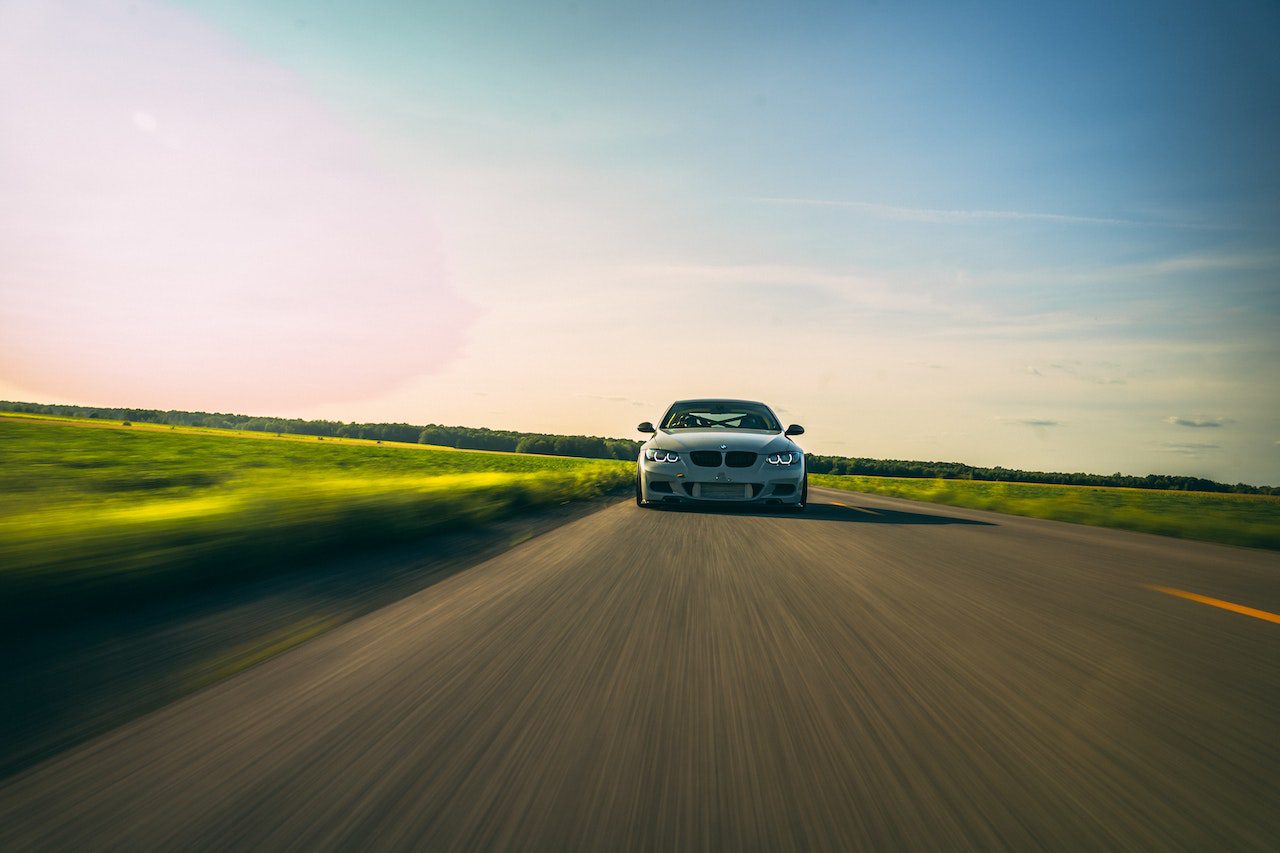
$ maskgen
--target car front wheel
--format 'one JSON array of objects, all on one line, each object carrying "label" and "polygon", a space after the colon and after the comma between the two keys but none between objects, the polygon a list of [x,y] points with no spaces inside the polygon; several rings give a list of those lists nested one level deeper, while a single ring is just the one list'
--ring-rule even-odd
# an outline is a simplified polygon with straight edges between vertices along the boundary
[{"label": "car front wheel", "polygon": [[637,476],[635,490],[635,499],[637,507],[645,508],[649,508],[650,504],[644,500],[639,476]]},{"label": "car front wheel", "polygon": [[808,484],[807,473],[803,482],[799,501],[791,507],[791,510],[796,513],[800,513],[804,511],[807,504]]}]

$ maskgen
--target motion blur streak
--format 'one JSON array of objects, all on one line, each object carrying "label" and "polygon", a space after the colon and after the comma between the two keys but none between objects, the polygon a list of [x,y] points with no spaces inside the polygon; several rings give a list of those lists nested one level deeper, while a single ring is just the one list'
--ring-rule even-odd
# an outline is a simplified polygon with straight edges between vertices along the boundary
[{"label": "motion blur streak", "polygon": [[[417,849],[933,849],[1266,848],[1279,836],[1280,634],[1254,619],[1219,619],[1143,588],[1152,579],[1278,608],[1280,554],[817,489],[806,515],[650,512],[622,503],[579,519],[14,778],[0,788],[0,848],[326,849],[343,847]],[[832,497],[877,514],[833,506]]]}]

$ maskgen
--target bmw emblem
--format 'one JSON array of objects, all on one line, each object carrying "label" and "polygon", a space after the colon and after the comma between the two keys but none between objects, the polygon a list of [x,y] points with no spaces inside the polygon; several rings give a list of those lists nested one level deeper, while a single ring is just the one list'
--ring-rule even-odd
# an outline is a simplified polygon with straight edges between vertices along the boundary
[{"label": "bmw emblem", "polygon": [[721,450],[727,450],[727,445],[725,444],[721,444],[720,447]]}]

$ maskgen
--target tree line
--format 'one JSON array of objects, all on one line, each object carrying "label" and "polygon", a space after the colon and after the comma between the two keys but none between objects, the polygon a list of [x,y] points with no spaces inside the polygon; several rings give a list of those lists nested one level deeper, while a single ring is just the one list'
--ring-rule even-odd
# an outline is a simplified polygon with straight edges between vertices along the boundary
[{"label": "tree line", "polygon": [[418,425],[403,423],[363,423],[254,416],[235,414],[125,408],[109,408],[0,401],[0,411],[160,424],[336,438],[349,438],[429,444],[464,449],[514,452],[602,459],[633,460],[638,455],[640,443],[632,440],[576,435],[557,435],[432,424]]},{"label": "tree line", "polygon": [[[339,421],[291,419],[233,414],[125,408],[107,408],[0,401],[0,411],[325,437],[362,439],[428,444],[463,449],[501,451],[600,459],[635,460],[641,443],[633,440],[579,435],[557,435],[431,424],[425,426],[402,423],[346,423]],[[998,467],[978,467],[960,463],[808,455],[808,467],[812,473],[977,480],[982,481],[1124,487],[1146,489],[1280,495],[1280,487],[1254,486],[1242,483],[1228,484],[1197,477],[1151,474],[1144,476],[1028,471]]]},{"label": "tree line", "polygon": [[1280,495],[1280,487],[1255,486],[1243,483],[1228,484],[1194,476],[1153,474],[1143,476],[1125,475],[1118,472],[1107,475],[1101,474],[1029,471],[999,467],[978,467],[956,462],[936,462],[835,457],[810,455],[807,460],[810,472],[846,475],[864,475],[915,478],[967,479],[982,481],[1137,488],[1144,489]]}]

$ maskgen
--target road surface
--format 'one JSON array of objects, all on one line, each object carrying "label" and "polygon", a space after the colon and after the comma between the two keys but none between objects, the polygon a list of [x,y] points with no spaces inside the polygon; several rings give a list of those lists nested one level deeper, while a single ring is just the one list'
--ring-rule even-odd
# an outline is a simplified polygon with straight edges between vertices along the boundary
[{"label": "road surface", "polygon": [[[1280,555],[816,489],[807,515],[659,512],[620,503],[566,525],[10,779],[0,787],[0,849],[462,849],[485,847],[555,850],[1090,848],[1274,848],[1280,836],[1280,625],[1264,617],[1280,612]],[[1210,604],[1151,588],[1205,595]]]}]

